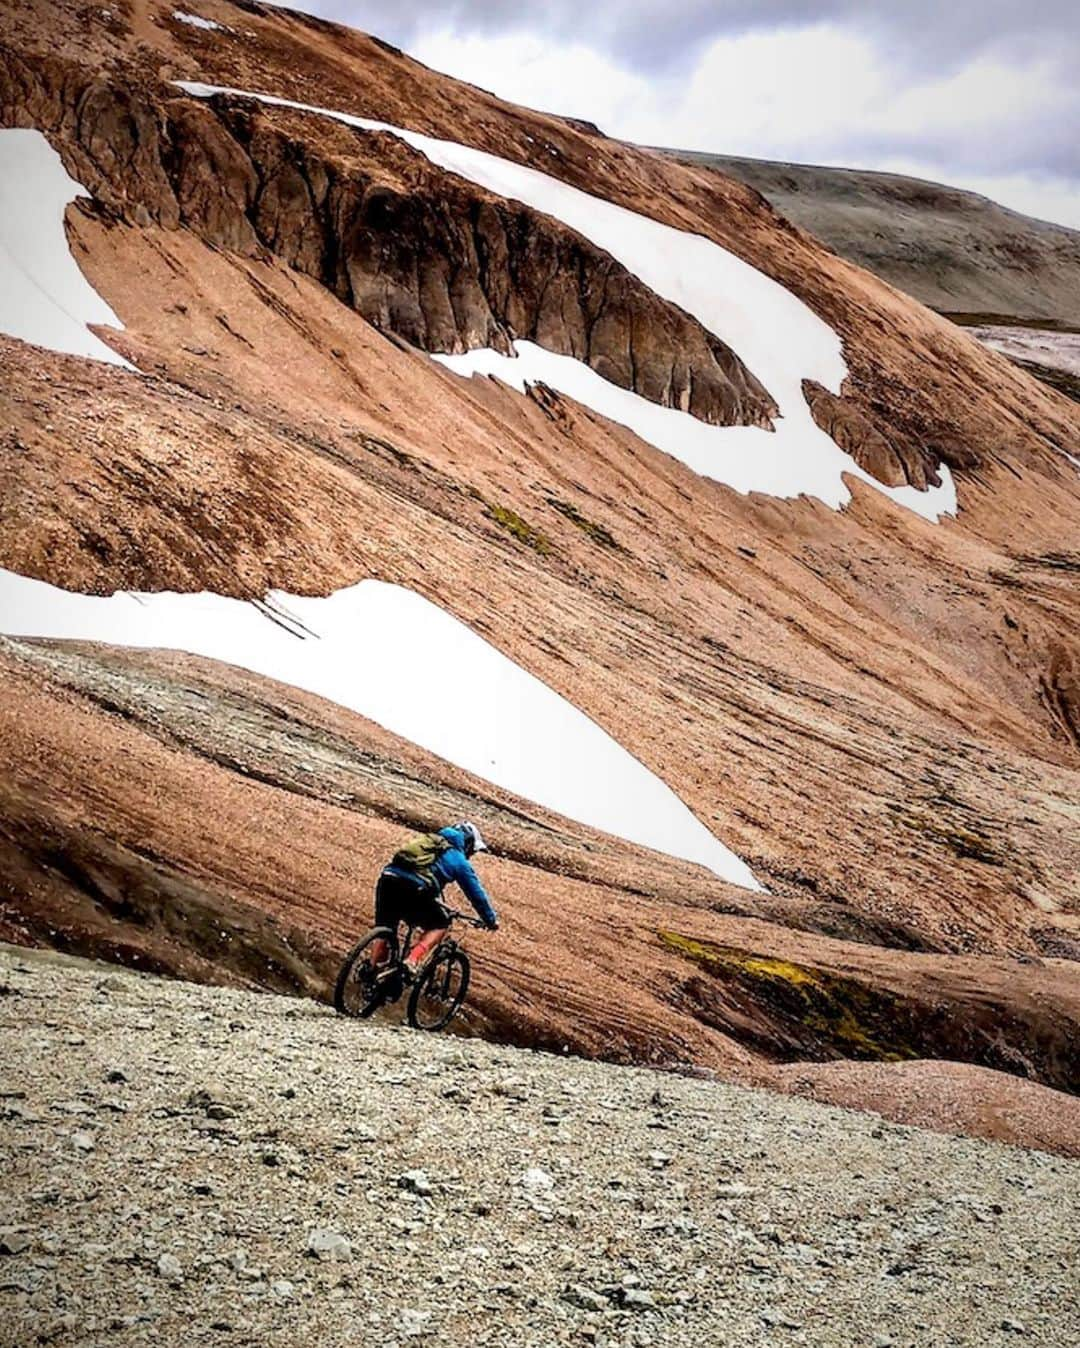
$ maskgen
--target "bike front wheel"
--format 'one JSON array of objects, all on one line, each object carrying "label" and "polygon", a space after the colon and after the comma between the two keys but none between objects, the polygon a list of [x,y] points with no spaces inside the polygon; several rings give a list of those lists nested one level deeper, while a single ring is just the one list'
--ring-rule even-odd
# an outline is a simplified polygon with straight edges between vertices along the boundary
[{"label": "bike front wheel", "polygon": [[[369,1018],[386,998],[394,980],[380,983],[377,976],[382,971],[398,961],[399,951],[396,931],[388,927],[376,927],[366,934],[345,959],[335,984],[334,1005],[339,1013],[359,1018]],[[374,956],[380,952],[380,942],[386,954],[376,965]]]},{"label": "bike front wheel", "polygon": [[407,1014],[409,1024],[414,1028],[427,1031],[436,1031],[445,1027],[459,1011],[467,993],[470,975],[469,960],[463,951],[455,947],[439,950],[414,984],[410,995]]}]

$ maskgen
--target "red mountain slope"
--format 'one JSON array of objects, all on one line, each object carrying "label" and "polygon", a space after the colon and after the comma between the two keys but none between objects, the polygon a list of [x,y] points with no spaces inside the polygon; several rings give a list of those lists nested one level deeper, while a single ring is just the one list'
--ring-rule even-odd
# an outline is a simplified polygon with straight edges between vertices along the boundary
[{"label": "red mountain slope", "polygon": [[[141,374],[3,338],[0,565],[68,588],[324,594],[374,575],[431,597],[593,718],[666,782],[769,888],[764,896],[558,817],[467,774],[352,713],[278,684],[190,657],[18,640],[3,642],[0,935],[100,952],[165,970],[317,991],[369,913],[372,878],[404,827],[481,815],[497,852],[483,870],[503,910],[504,931],[476,947],[475,1030],[607,1056],[713,1068],[893,1111],[982,1131],[1000,1130],[990,1106],[962,1110],[955,1091],[927,1089],[924,1068],[854,1065],[936,1058],[1029,1077],[1056,1091],[1076,1091],[1080,877],[1080,475],[1080,410],[899,293],[822,248],[744,186],[513,106],[431,72],[373,39],[267,6],[206,0],[198,11],[228,31],[178,24],[168,4],[6,6],[0,125],[39,129],[91,196],[67,208],[68,242],[83,273],[125,325],[103,335]],[[853,478],[847,508],[738,492],[700,475],[562,394],[455,377],[426,354],[531,339],[650,399],[725,426],[768,423],[776,398],[732,346],[562,222],[441,170],[396,137],[233,96],[192,99],[178,79],[274,94],[459,141],[554,175],[602,199],[715,241],[789,289],[839,333],[850,374],[840,394],[806,386],[816,421],[882,483],[925,486],[945,463],[957,485],[959,516],[932,525]],[[1071,1126],[1042,1123],[1029,1136],[1067,1147]],[[1032,1116],[1054,1117],[1056,1094],[1032,1088]],[[918,1092],[890,1084],[920,1071]]]}]

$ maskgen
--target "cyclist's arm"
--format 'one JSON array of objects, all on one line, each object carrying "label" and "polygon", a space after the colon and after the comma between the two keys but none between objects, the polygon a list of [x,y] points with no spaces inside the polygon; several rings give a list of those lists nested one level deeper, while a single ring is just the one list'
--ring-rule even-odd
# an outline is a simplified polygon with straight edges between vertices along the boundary
[{"label": "cyclist's arm", "polygon": [[444,861],[449,861],[452,878],[458,883],[480,918],[489,926],[497,926],[497,915],[474,869],[463,853],[455,852],[451,860],[451,854],[444,854]]}]

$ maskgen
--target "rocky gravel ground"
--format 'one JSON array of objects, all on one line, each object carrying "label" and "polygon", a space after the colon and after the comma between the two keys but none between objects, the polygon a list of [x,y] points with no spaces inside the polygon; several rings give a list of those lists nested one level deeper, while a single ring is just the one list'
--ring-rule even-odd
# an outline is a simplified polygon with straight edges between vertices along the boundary
[{"label": "rocky gravel ground", "polygon": [[690,1344],[935,1345],[1080,1342],[1075,1255],[1080,1219],[1080,1165],[1060,1158],[884,1124],[877,1118],[715,1083],[344,1021],[312,1002],[169,982],[40,953],[0,948],[0,1174],[0,1343],[200,1345],[576,1344],[628,1348]]}]

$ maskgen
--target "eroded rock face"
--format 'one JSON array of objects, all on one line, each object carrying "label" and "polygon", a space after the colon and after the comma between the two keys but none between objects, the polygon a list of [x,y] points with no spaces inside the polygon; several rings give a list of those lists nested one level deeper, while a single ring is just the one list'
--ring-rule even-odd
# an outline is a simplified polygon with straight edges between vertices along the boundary
[{"label": "eroded rock face", "polygon": [[[82,88],[62,62],[29,62],[12,56],[0,84],[4,120],[48,126],[74,172],[105,208],[129,220],[190,228],[215,246],[249,255],[264,248],[327,286],[373,325],[429,352],[460,352],[482,346],[507,351],[518,337],[585,362],[604,378],[654,401],[721,425],[768,425],[777,410],[772,398],[733,352],[689,315],[657,295],[605,252],[556,221],[445,173],[390,134],[356,133],[313,116],[266,109],[251,100],[221,95],[205,103],[120,89],[100,78]],[[296,119],[321,124],[301,140],[281,127]]]},{"label": "eroded rock face", "polygon": [[923,437],[913,438],[902,425],[891,435],[886,411],[863,404],[860,400],[837,395],[814,381],[804,380],[803,391],[816,423],[842,449],[851,455],[862,468],[888,486],[910,485],[920,490],[940,485],[939,465],[944,462],[951,468],[972,468],[978,463],[977,456],[956,438],[928,428]]},{"label": "eroded rock face", "polygon": [[[1046,670],[1042,681],[1045,699],[1050,711],[1073,744],[1080,748],[1080,654],[1075,647],[1056,641],[1049,649]],[[1080,565],[1075,558],[1060,557],[1051,559],[1050,565],[1059,567],[1064,571],[1080,571]]]},{"label": "eroded rock face", "polygon": [[894,441],[875,425],[866,412],[855,402],[836,395],[817,382],[806,380],[803,384],[803,391],[816,423],[843,450],[850,454],[861,467],[888,486],[912,485],[920,489],[941,484],[935,458],[927,449],[908,439]]}]

